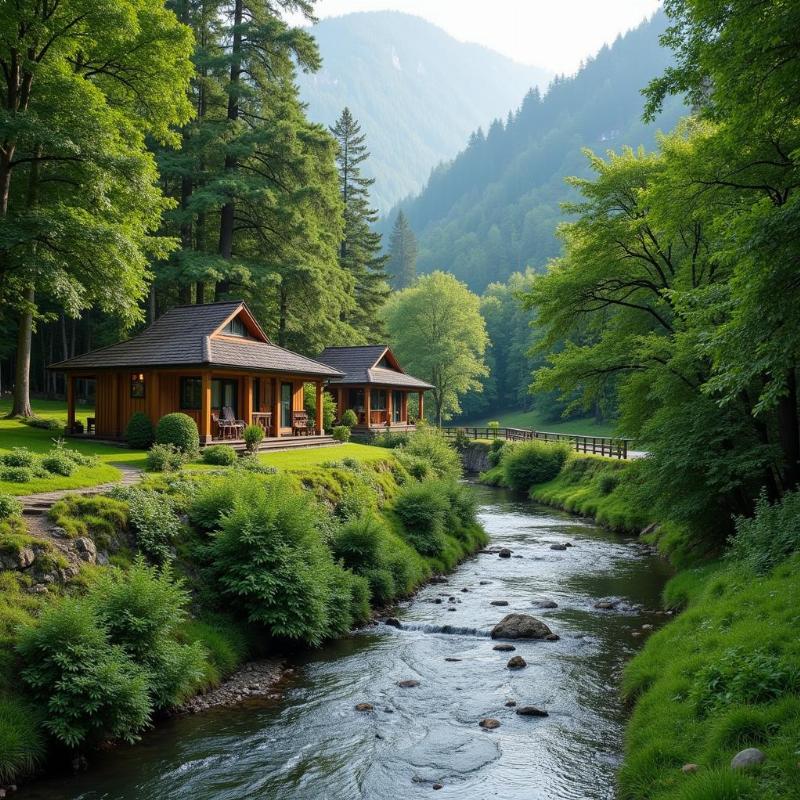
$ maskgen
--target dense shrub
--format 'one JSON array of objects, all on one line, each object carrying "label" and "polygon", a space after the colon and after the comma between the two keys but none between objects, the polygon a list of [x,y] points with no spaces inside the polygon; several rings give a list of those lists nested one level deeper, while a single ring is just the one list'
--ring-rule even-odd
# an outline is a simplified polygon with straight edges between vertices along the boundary
[{"label": "dense shrub", "polygon": [[341,425],[352,428],[358,424],[358,417],[355,411],[351,409],[347,409],[342,415],[342,417],[340,421]]},{"label": "dense shrub", "polygon": [[153,445],[147,453],[146,462],[146,467],[148,471],[157,472],[173,472],[179,470],[186,460],[187,456],[173,444],[164,444],[158,443]]},{"label": "dense shrub", "polygon": [[466,486],[455,481],[441,483],[441,490],[445,496],[448,504],[446,521],[447,533],[456,533],[465,527],[476,522],[477,504],[474,493]]},{"label": "dense shrub", "polygon": [[368,581],[371,600],[377,605],[383,605],[389,602],[396,596],[398,592],[392,572],[387,568],[374,568],[366,571],[363,576]]},{"label": "dense shrub", "polygon": [[59,741],[71,747],[103,739],[120,739],[133,742],[139,733],[149,722],[152,710],[145,670],[130,659],[119,646],[112,645],[96,614],[93,603],[85,600],[69,599],[46,607],[36,625],[25,626],[20,630],[17,648],[23,664],[20,676],[45,714],[44,728]]},{"label": "dense shrub", "polygon": [[201,452],[202,461],[208,464],[224,466],[230,466],[236,463],[238,457],[236,451],[228,445],[223,444],[206,447]]},{"label": "dense shrub", "polygon": [[34,467],[37,462],[37,455],[26,448],[15,447],[8,453],[0,456],[0,463],[8,467],[13,467],[30,468]]},{"label": "dense shrub", "polygon": [[179,627],[178,636],[181,641],[188,643],[199,643],[207,653],[206,681],[207,685],[214,685],[227,675],[231,673],[248,657],[252,646],[249,638],[243,628],[231,617],[221,614],[205,614],[199,619],[186,620]]},{"label": "dense shrub", "polygon": [[360,574],[383,565],[382,552],[382,542],[386,533],[385,525],[380,518],[373,514],[366,514],[349,521],[343,525],[336,531],[332,544],[333,555],[342,561],[345,566]]},{"label": "dense shrub", "polygon": [[610,495],[617,487],[619,485],[621,476],[610,472],[606,472],[601,474],[598,479],[598,489],[601,495],[606,496]]},{"label": "dense shrub", "polygon": [[128,507],[128,519],[136,535],[136,542],[139,549],[151,563],[163,564],[174,556],[174,542],[181,528],[172,498],[165,494],[136,487],[116,489],[111,496],[126,502]]},{"label": "dense shrub", "polygon": [[372,438],[372,444],[389,449],[395,449],[407,444],[410,435],[406,432],[396,431],[385,431]]},{"label": "dense shrub", "polygon": [[75,471],[76,465],[74,461],[67,455],[63,452],[55,449],[47,455],[40,462],[43,468],[52,474],[68,477]]},{"label": "dense shrub", "polygon": [[25,417],[21,420],[24,424],[35,428],[47,430],[57,430],[64,427],[62,423],[55,419],[38,417],[34,415],[34,416]]},{"label": "dense shrub", "polygon": [[155,432],[149,416],[142,412],[135,412],[130,418],[126,427],[125,438],[130,447],[138,449],[149,449],[155,441]]},{"label": "dense shrub", "polygon": [[[329,431],[333,426],[334,419],[336,412],[336,402],[333,396],[328,392],[323,392],[323,430]],[[306,383],[304,386],[304,408],[308,415],[310,421],[316,420],[316,389],[315,385]]]},{"label": "dense shrub", "polygon": [[0,520],[3,520],[13,516],[17,516],[22,513],[22,503],[10,495],[0,494]]},{"label": "dense shrub", "polygon": [[503,457],[502,464],[505,481],[509,487],[519,491],[527,491],[535,485],[554,479],[559,473],[567,459],[570,451],[568,447],[560,444],[532,441],[518,444],[508,450]]},{"label": "dense shrub", "polygon": [[434,477],[434,471],[430,463],[425,459],[400,450],[397,453],[397,459],[413,478],[417,480],[422,481],[430,477]]},{"label": "dense shrub", "polygon": [[493,467],[497,466],[501,462],[503,455],[507,448],[507,441],[500,439],[494,439],[490,446],[488,456],[487,456],[489,464]]},{"label": "dense shrub", "polygon": [[223,515],[230,512],[239,498],[245,498],[249,495],[259,493],[262,483],[257,477],[245,474],[229,474],[204,481],[194,494],[187,510],[190,522],[195,526],[207,531],[219,528]]},{"label": "dense shrub", "polygon": [[394,510],[402,524],[405,538],[420,554],[431,556],[438,555],[444,549],[445,543],[443,535],[448,509],[448,500],[439,482],[431,480],[422,483],[411,483],[401,489],[395,500]]},{"label": "dense shrub", "polygon": [[159,420],[156,431],[155,442],[161,445],[172,445],[179,451],[189,458],[195,457],[199,449],[199,435],[197,426],[191,417],[178,411],[166,415]]},{"label": "dense shrub", "polygon": [[332,428],[332,437],[336,440],[345,443],[349,441],[351,437],[351,432],[350,427],[343,425],[336,426]]},{"label": "dense shrub", "polygon": [[13,483],[26,483],[33,480],[34,474],[30,468],[26,467],[19,467],[10,466],[0,469],[0,480],[1,480]]},{"label": "dense shrub", "polygon": [[264,431],[259,425],[250,424],[245,427],[243,433],[243,438],[248,452],[255,453],[263,440],[264,436]]},{"label": "dense shrub", "polygon": [[366,579],[336,565],[332,564],[329,569],[327,598],[325,606],[326,620],[322,638],[340,637],[348,633],[354,626],[367,620],[370,614],[370,588]]},{"label": "dense shrub", "polygon": [[734,562],[743,564],[760,574],[765,574],[789,555],[800,550],[800,490],[786,494],[779,502],[771,504],[764,493],[758,498],[754,516],[750,518],[738,517],[736,521],[736,532],[730,541],[729,558]]},{"label": "dense shrub", "polygon": [[409,436],[403,447],[403,451],[408,454],[427,461],[436,475],[441,478],[456,479],[462,476],[462,465],[460,457],[456,450],[437,429],[425,426],[419,429]]},{"label": "dense shrub", "polygon": [[45,742],[40,730],[41,720],[37,711],[26,702],[17,697],[7,697],[0,695],[0,784],[9,784],[19,777],[31,773],[42,760],[45,754]]}]

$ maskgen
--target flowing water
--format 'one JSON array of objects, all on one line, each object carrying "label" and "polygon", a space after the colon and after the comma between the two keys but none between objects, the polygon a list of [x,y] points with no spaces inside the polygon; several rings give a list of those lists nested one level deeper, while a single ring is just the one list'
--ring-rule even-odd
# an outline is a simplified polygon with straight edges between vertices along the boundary
[{"label": "flowing water", "polygon": [[[514,552],[509,560],[484,552],[462,564],[444,585],[429,585],[399,610],[402,630],[381,624],[300,658],[280,701],[257,703],[170,720],[145,736],[141,743],[94,757],[90,771],[79,776],[40,782],[18,795],[27,800],[273,800],[401,800],[430,796],[434,782],[444,784],[437,798],[527,800],[598,800],[614,797],[614,773],[620,761],[625,714],[616,691],[621,668],[643,642],[632,633],[664,619],[654,612],[668,568],[633,539],[620,537],[564,514],[513,498],[502,490],[477,487],[481,519],[492,538],[491,547],[506,546]],[[534,613],[562,637],[557,642],[514,642],[529,666],[516,672],[505,667],[510,653],[495,652],[488,631],[508,612]],[[548,710],[547,718],[522,717],[505,704],[509,699]],[[613,597],[621,601],[614,610],[595,610],[596,601]],[[500,728],[486,732],[477,725],[485,716],[500,720]],[[547,610],[533,606],[538,599],[554,600],[559,607]],[[358,713],[353,707],[362,701],[374,704],[374,712]],[[550,550],[550,543],[573,543],[566,551]],[[403,679],[419,680],[417,688],[398,687]],[[507,608],[490,605],[493,600],[508,601]]]}]

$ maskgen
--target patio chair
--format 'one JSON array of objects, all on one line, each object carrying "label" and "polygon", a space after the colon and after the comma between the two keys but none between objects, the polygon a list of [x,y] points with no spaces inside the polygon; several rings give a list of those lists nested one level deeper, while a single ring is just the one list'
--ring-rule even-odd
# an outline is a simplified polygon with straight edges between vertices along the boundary
[{"label": "patio chair", "polygon": [[243,435],[244,428],[247,426],[243,419],[237,419],[234,414],[232,408],[228,407],[223,407],[223,417],[227,423],[231,426],[232,430],[240,436]]},{"label": "patio chair", "polygon": [[307,412],[303,411],[294,411],[292,418],[292,435],[310,435],[311,431]]},{"label": "patio chair", "polygon": [[219,417],[218,413],[212,412],[211,417],[213,422],[217,427],[219,439],[231,438],[228,436],[233,432],[234,428],[228,420]]}]

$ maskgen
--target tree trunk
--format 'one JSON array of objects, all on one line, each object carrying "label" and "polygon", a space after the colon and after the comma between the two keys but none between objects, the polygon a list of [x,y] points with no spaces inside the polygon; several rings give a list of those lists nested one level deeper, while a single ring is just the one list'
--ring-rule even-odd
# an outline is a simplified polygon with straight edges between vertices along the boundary
[{"label": "tree trunk", "polygon": [[25,292],[25,308],[20,316],[17,340],[16,369],[12,408],[8,417],[27,417],[32,416],[32,411],[30,399],[30,373],[33,321],[33,307],[35,296],[34,289],[31,285]]},{"label": "tree trunk", "polygon": [[779,401],[777,412],[779,441],[783,456],[782,487],[784,491],[789,491],[797,487],[800,482],[800,422],[798,418],[798,402],[796,373],[793,368],[787,375],[787,394]]}]

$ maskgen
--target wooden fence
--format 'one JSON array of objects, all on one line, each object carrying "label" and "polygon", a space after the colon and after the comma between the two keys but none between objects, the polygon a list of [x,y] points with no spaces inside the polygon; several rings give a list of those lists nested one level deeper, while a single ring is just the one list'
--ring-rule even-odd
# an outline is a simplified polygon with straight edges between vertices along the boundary
[{"label": "wooden fence", "polygon": [[442,428],[443,434],[449,438],[486,439],[502,439],[508,441],[538,441],[566,443],[578,452],[588,453],[627,460],[630,440],[625,438],[589,436],[549,432],[520,428],[498,427],[481,427],[467,426]]}]

